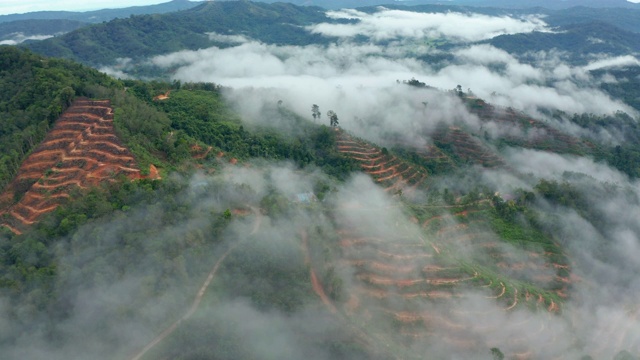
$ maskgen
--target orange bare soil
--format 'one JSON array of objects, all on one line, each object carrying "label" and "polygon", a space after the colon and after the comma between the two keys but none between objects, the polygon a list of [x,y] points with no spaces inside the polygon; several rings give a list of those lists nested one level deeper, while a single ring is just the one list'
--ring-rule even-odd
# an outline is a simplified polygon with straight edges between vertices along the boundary
[{"label": "orange bare soil", "polygon": [[149,169],[149,173],[148,177],[152,179],[160,179],[159,173],[156,167],[152,164],[151,164]]},{"label": "orange bare soil", "polygon": [[311,263],[311,258],[308,246],[307,234],[304,230],[301,234],[302,240],[302,245],[306,264],[309,265],[310,275],[310,279],[313,289],[316,294],[332,313],[336,313],[338,312],[335,306],[331,301],[327,295],[322,285],[318,279],[316,275],[315,271]]},{"label": "orange bare soil", "polygon": [[417,168],[393,156],[383,154],[382,150],[355,139],[343,131],[338,131],[337,145],[338,151],[352,158],[360,163],[362,170],[372,176],[374,180],[384,186],[386,191],[394,191],[398,190],[407,191],[412,191],[423,185],[428,175],[426,170]]},{"label": "orange bare soil", "polygon": [[[423,228],[428,228],[432,235],[429,240],[390,235],[386,237],[372,235],[352,227],[348,222],[339,223],[337,233],[342,256],[340,266],[345,272],[353,274],[353,285],[347,290],[347,300],[341,307],[350,316],[355,316],[365,322],[387,319],[399,328],[397,333],[408,340],[431,337],[436,333],[439,339],[450,344],[467,343],[470,347],[488,345],[471,341],[479,334],[499,334],[501,330],[493,321],[494,317],[528,305],[553,314],[562,312],[562,304],[537,294],[526,292],[507,282],[489,280],[479,275],[477,271],[465,271],[440,254],[447,253],[451,247],[462,245],[491,259],[497,273],[504,271],[518,278],[522,273],[553,274],[539,285],[545,288],[553,288],[548,293],[556,292],[559,296],[568,296],[569,284],[564,277],[552,276],[557,270],[570,271],[570,266],[561,262],[557,264],[540,249],[529,256],[526,249],[515,255],[501,248],[495,238],[470,221],[466,223],[446,223],[443,216],[435,216],[422,222]],[[497,306],[484,309],[480,312],[469,314],[469,310],[457,308],[458,301],[474,301],[470,295],[480,291],[488,301],[495,301]],[[527,345],[526,339],[514,338],[509,343],[508,356],[516,358],[530,356],[532,350]],[[523,319],[528,327],[540,317],[540,324],[544,330],[545,318],[533,313]],[[466,218],[477,209],[454,212],[451,217]],[[374,152],[363,148],[361,153]],[[353,212],[361,209],[356,207],[348,210]]]},{"label": "orange bare soil", "polygon": [[171,91],[170,90],[165,93],[154,97],[153,100],[156,101],[163,101],[169,99],[169,96]]},{"label": "orange bare soil", "polygon": [[[41,144],[24,161],[13,181],[0,196],[0,224],[19,234],[24,227],[35,223],[40,216],[53,210],[69,197],[69,190],[74,187],[85,188],[96,185],[105,180],[114,181],[117,176],[123,175],[131,179],[141,179],[140,170],[131,153],[120,141],[115,134],[113,124],[113,112],[109,100],[91,100],[79,97],[56,122]],[[158,170],[151,164],[149,178],[159,179]]]},{"label": "orange bare soil", "polygon": [[251,214],[251,210],[249,209],[236,208],[236,209],[231,210],[231,212],[233,215],[240,216],[246,216],[250,214]]},{"label": "orange bare soil", "polygon": [[460,158],[483,166],[489,168],[499,167],[504,165],[502,159],[480,142],[469,134],[456,127],[451,127],[445,130],[437,132],[434,136],[434,140],[445,143],[451,144],[453,150]]},{"label": "orange bare soil", "polygon": [[213,147],[209,146],[205,149],[204,149],[200,146],[196,144],[196,145],[191,146],[191,153],[193,158],[196,159],[203,159],[209,154]]},{"label": "orange bare soil", "polygon": [[517,143],[524,147],[538,149],[543,149],[547,151],[565,153],[581,153],[593,148],[593,144],[563,132],[539,120],[534,119],[523,113],[518,112],[511,108],[503,109],[495,107],[481,100],[477,99],[474,106],[470,106],[469,110],[477,115],[481,121],[491,121],[497,123],[501,126],[509,126],[517,128],[521,130],[527,129],[528,136],[525,138],[519,138],[515,135],[507,135],[506,138]]}]

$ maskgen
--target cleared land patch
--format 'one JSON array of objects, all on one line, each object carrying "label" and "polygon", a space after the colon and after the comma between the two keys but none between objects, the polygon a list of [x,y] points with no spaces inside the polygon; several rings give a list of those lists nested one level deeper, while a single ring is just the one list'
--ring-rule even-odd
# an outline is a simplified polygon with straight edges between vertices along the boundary
[{"label": "cleared land patch", "polygon": [[113,181],[121,175],[131,179],[143,178],[132,154],[119,140],[115,133],[113,125],[113,111],[109,100],[92,100],[85,98],[78,98],[58,119],[44,140],[27,158],[22,164],[13,182],[8,186],[0,197],[0,224],[19,234],[25,226],[33,225],[40,216],[56,209],[68,196],[70,189],[74,187],[83,189],[98,184],[103,181]]}]

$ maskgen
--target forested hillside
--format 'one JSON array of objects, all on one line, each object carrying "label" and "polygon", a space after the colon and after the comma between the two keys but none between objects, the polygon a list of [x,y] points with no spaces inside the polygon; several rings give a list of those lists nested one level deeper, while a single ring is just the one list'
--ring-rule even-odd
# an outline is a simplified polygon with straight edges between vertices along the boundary
[{"label": "forested hillside", "polygon": [[[640,264],[640,143],[637,42],[631,33],[606,23],[572,23],[559,30],[530,12],[431,5],[410,9],[402,6],[328,12],[316,7],[242,2],[207,2],[191,9],[163,15],[141,15],[93,25],[50,40],[0,49],[0,355],[4,359],[425,359],[640,359]],[[112,77],[69,59],[92,65],[120,78]],[[63,56],[66,60],[38,55],[34,51]]]},{"label": "forested hillside", "polygon": [[[63,129],[52,123],[79,95],[101,100],[90,104],[111,107],[116,135],[132,153],[143,175],[134,181],[122,176],[96,183],[75,182],[38,195],[47,200],[58,193],[67,194],[52,209],[20,225],[20,236],[6,215],[1,244],[1,293],[11,306],[6,314],[16,330],[0,339],[11,350],[10,359],[24,353],[19,344],[32,338],[29,329],[46,316],[53,342],[37,337],[37,345],[60,354],[88,351],[100,353],[113,346],[119,349],[116,355],[123,358],[140,350],[139,356],[213,356],[230,359],[265,349],[257,344],[269,337],[267,327],[258,327],[250,335],[256,342],[250,351],[240,346],[239,339],[249,336],[243,324],[226,331],[220,323],[239,320],[243,311],[281,324],[283,333],[297,343],[294,353],[310,351],[336,358],[415,357],[414,351],[400,345],[436,332],[449,344],[442,352],[479,350],[514,355],[536,351],[528,343],[484,342],[479,334],[500,334],[500,326],[468,325],[470,312],[455,313],[456,301],[479,302],[471,289],[481,291],[498,306],[488,305],[493,318],[505,313],[528,314],[522,320],[537,327],[550,327],[572,298],[576,282],[568,246],[553,229],[558,226],[539,205],[540,201],[571,207],[605,231],[608,226],[575,186],[590,179],[566,177],[564,183],[542,180],[530,191],[521,188],[505,199],[489,187],[467,177],[467,189],[446,186],[448,175],[462,176],[474,166],[508,172],[503,156],[492,151],[492,142],[579,155],[596,151],[591,144],[548,129],[543,137],[524,142],[515,138],[478,138],[470,128],[442,127],[433,135],[434,144],[422,150],[398,146],[390,150],[300,117],[278,102],[263,109],[259,116],[292,129],[284,133],[271,127],[246,124],[221,96],[227,89],[211,84],[116,81],[68,61],[47,59],[7,46],[2,52],[6,67],[52,99],[58,110],[34,101],[23,110],[17,97],[6,100],[12,110],[3,115],[14,123],[28,112],[36,124],[4,130],[6,135],[29,134],[27,128]],[[449,93],[487,122],[497,121],[509,126],[546,127],[515,112],[504,113],[464,93]],[[78,316],[86,316],[76,297],[86,291],[102,291],[103,286],[112,286],[123,298],[113,307],[100,298],[96,322],[82,323]],[[80,156],[108,139],[88,133],[71,152]],[[43,170],[44,182],[29,186],[46,189],[60,171],[70,168],[64,161]],[[83,332],[102,332],[105,326],[111,335],[106,341],[94,339],[80,347],[73,344]],[[142,349],[142,345],[183,315],[183,324],[158,339],[159,345]],[[34,134],[33,142],[16,143],[24,154],[12,160],[17,163],[39,143]],[[30,188],[12,187],[13,198],[32,197]],[[44,87],[51,72],[56,73],[64,87]],[[189,313],[181,315],[200,285],[208,295],[196,297]],[[624,347],[634,342],[632,333],[616,333]],[[115,335],[123,326],[142,333],[130,337]],[[200,282],[212,265],[213,288]],[[227,343],[225,349],[207,346],[210,337]],[[308,337],[320,328],[331,329],[332,336]],[[588,128],[596,120],[574,118],[574,122]],[[459,250],[460,243],[474,251],[472,257]],[[372,178],[349,177],[359,169]],[[536,316],[538,312],[554,314],[549,320]],[[302,317],[316,320],[294,326]],[[160,169],[159,174],[148,174],[149,167]],[[561,339],[551,346],[565,346]],[[138,291],[126,290],[133,283]],[[293,325],[299,333],[288,333]],[[388,210],[400,206],[406,210]]]},{"label": "forested hillside", "polygon": [[84,28],[57,38],[28,45],[30,49],[44,55],[68,58],[92,65],[111,64],[115,59],[124,57],[139,58],[187,49],[197,49],[215,45],[205,33],[212,32],[228,35],[242,35],[270,43],[299,45],[315,43],[326,43],[326,39],[319,35],[312,35],[299,27],[323,21],[330,21],[321,8],[301,7],[284,3],[270,5],[245,1],[229,1],[227,2],[207,2],[188,10],[162,15],[141,15]]},{"label": "forested hillside", "polygon": [[188,9],[199,4],[186,0],[172,0],[161,4],[145,6],[137,6],[115,9],[107,9],[83,12],[59,11],[48,11],[32,12],[21,14],[0,15],[0,23],[27,20],[67,20],[94,23],[99,23],[112,20],[116,18],[125,18],[132,15],[151,14],[158,14],[171,12]]},{"label": "forested hillside", "polygon": [[[76,97],[83,96],[110,100],[114,108],[116,132],[135,155],[145,175],[150,165],[173,169],[199,153],[198,148],[209,148],[205,154],[212,156],[222,151],[232,157],[244,160],[255,157],[278,160],[289,159],[302,166],[313,163],[323,167],[331,174],[341,177],[354,168],[353,164],[341,159],[332,148],[334,135],[326,128],[310,126],[285,109],[275,106],[266,113],[266,117],[282,117],[299,129],[299,138],[294,141],[286,138],[270,129],[258,129],[254,132],[246,132],[237,115],[233,114],[221,99],[220,88],[212,84],[148,83],[137,81],[116,81],[96,71],[64,60],[48,59],[11,47],[2,47],[2,60],[5,67],[2,73],[4,94],[2,120],[2,160],[1,185],[6,187],[17,173],[21,163],[44,138],[60,115],[64,113]],[[153,101],[155,93],[171,93],[167,100]],[[27,190],[18,185],[20,194]]]},{"label": "forested hillside", "polygon": [[[77,265],[73,259],[64,260],[66,254],[53,249],[73,244],[62,240],[85,224],[126,218],[130,208],[146,207],[167,213],[157,218],[163,226],[158,227],[144,220],[139,234],[129,228],[126,242],[137,247],[145,242],[153,228],[161,235],[165,226],[191,218],[190,213],[201,210],[203,205],[188,184],[176,177],[191,176],[196,169],[211,171],[226,164],[258,158],[274,161],[290,160],[301,168],[313,164],[341,179],[357,167],[353,161],[341,155],[335,147],[335,133],[327,127],[314,125],[275,105],[264,116],[277,117],[298,126],[298,135],[292,138],[267,129],[245,130],[240,119],[221,98],[220,88],[212,84],[148,83],[137,81],[114,81],[90,69],[61,60],[46,59],[16,48],[4,47],[2,57],[7,69],[5,87],[18,95],[6,100],[8,111],[4,114],[3,123],[16,125],[2,130],[8,138],[32,140],[5,144],[14,146],[7,164],[17,164],[43,140],[28,132],[41,126],[44,136],[51,127],[55,136],[43,144],[68,140],[57,138],[73,128],[65,124],[71,111],[81,117],[73,121],[83,121],[79,103],[69,107],[80,95],[102,100],[92,103],[112,107],[115,130],[123,145],[132,151],[143,173],[142,180],[132,181],[124,177],[92,184],[80,183],[54,185],[57,190],[40,192],[42,199],[57,199],[53,209],[45,211],[19,226],[25,234],[17,236],[9,213],[3,213],[2,218],[8,228],[3,226],[0,293],[13,304],[23,304],[31,308],[27,313],[10,312],[9,318],[17,331],[0,339],[3,346],[8,346],[27,335],[27,330],[42,314],[39,309],[49,308],[51,321],[67,322],[65,293],[60,293],[56,283],[70,281],[79,286],[85,282],[66,278],[64,267]],[[173,300],[166,304],[176,312],[187,298],[175,297],[175,285],[180,283],[186,295],[195,285],[207,262],[201,253],[224,242],[220,235],[233,216],[245,214],[248,201],[275,215],[285,209],[288,199],[277,193],[256,199],[253,190],[224,182],[206,183],[206,190],[224,193],[223,208],[210,208],[203,215],[212,215],[204,229],[199,225],[185,233],[189,243],[175,246],[165,243],[148,253],[153,257],[166,257],[170,247],[178,267],[159,277],[153,274],[156,289],[141,296],[131,311],[169,289]],[[7,201],[14,202],[25,197],[32,187],[48,187],[48,181],[68,169],[64,159],[55,164],[51,162],[49,169],[38,166],[45,183],[24,183],[19,176],[9,188],[12,195]],[[114,265],[132,273],[150,270],[146,261],[129,262],[119,246],[82,266],[106,271],[103,262],[110,257],[120,258]],[[11,87],[10,78],[20,79],[52,99],[50,105],[32,101],[26,107],[28,97]],[[70,150],[73,156],[85,156],[107,139],[94,127],[93,134],[78,141],[86,146]],[[293,298],[275,293],[261,300],[272,306],[283,299],[295,303],[310,296],[301,294]],[[160,168],[162,176],[170,175],[168,180],[157,181],[144,170],[151,166]],[[96,238],[73,251],[88,251],[102,241]],[[54,73],[60,81],[60,87],[46,87],[47,80]],[[327,183],[316,185],[318,197],[329,190]],[[27,113],[34,124],[19,123]],[[164,100],[152,100],[156,94],[169,94]],[[85,168],[92,155],[88,155],[79,166]],[[284,271],[280,280],[290,285],[295,283],[284,279],[288,276]],[[153,328],[166,321],[155,317]],[[98,282],[117,281],[110,275]],[[14,177],[4,172],[6,185]],[[39,205],[19,205],[26,209]],[[37,169],[33,167],[23,172],[32,172]],[[67,96],[58,101],[61,92]],[[122,351],[131,351],[127,345]]]},{"label": "forested hillside", "polygon": [[116,82],[107,76],[96,71],[68,61],[57,59],[46,59],[27,51],[8,46],[1,46],[0,51],[0,82],[2,90],[0,97],[0,155],[0,186],[5,187],[16,173],[22,161],[31,150],[41,142],[55,121],[72,102],[75,96],[87,95],[87,86],[115,86]]},{"label": "forested hillside", "polygon": [[540,51],[551,51],[566,52],[569,56],[569,60],[573,63],[584,64],[588,62],[589,55],[594,56],[598,54],[608,54],[614,56],[640,52],[640,41],[637,33],[630,32],[622,30],[613,25],[601,22],[567,24],[561,27],[562,31],[551,33],[536,32],[529,34],[507,35],[497,37],[490,40],[491,45],[514,54],[533,54]]},{"label": "forested hillside", "polygon": [[38,37],[50,37],[63,34],[79,28],[86,25],[86,22],[67,20],[56,20],[24,20],[5,23],[0,23],[0,43],[5,44],[14,44],[29,40],[35,37],[33,40],[42,40]]}]

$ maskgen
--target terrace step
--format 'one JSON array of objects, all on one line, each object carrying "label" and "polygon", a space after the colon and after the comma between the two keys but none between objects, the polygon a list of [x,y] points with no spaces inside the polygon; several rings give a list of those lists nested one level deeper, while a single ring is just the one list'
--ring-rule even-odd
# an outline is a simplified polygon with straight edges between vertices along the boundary
[{"label": "terrace step", "polygon": [[20,225],[30,225],[40,216],[55,209],[63,198],[68,197],[68,187],[85,188],[105,180],[111,180],[116,174],[123,174],[133,179],[140,177],[140,171],[137,167],[135,159],[127,148],[123,146],[115,134],[113,126],[113,114],[109,100],[91,100],[84,98],[79,98],[61,115],[43,141],[25,160],[18,171],[18,175],[1,196],[4,199],[12,199],[17,183],[26,179],[34,182],[19,201],[3,211],[8,220],[4,220],[8,228],[20,231]]}]

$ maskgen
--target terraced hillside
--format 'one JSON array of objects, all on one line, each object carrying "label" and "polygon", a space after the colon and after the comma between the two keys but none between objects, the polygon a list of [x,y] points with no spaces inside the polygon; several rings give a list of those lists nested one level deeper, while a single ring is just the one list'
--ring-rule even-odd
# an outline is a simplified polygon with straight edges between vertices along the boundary
[{"label": "terraced hillside", "polygon": [[56,122],[44,140],[22,164],[15,179],[0,196],[1,224],[9,228],[16,233],[20,233],[22,228],[36,222],[38,217],[53,210],[69,197],[69,190],[74,187],[83,189],[106,180],[112,180],[121,175],[134,179],[142,176],[134,158],[128,149],[122,145],[114,131],[113,122],[113,112],[109,100],[98,101],[81,98],[76,100]]},{"label": "terraced hillside", "polygon": [[[498,347],[510,358],[523,359],[560,355],[564,346],[553,333],[558,314],[572,316],[564,304],[572,297],[574,284],[580,279],[572,273],[572,263],[559,243],[523,216],[516,221],[500,209],[520,207],[515,200],[504,201],[499,195],[482,194],[475,201],[461,200],[409,205],[409,218],[389,220],[389,209],[349,206],[350,215],[337,218],[340,259],[337,266],[343,273],[354,275],[345,291],[344,302],[336,306],[372,337],[383,343],[413,345],[439,340],[445,348],[474,350]],[[479,165],[485,168],[510,169],[492,145],[518,146],[561,153],[584,154],[594,151],[594,145],[514,110],[497,108],[476,99],[467,99],[471,110],[484,122],[497,123],[503,132],[497,137],[475,134],[456,126],[439,127],[432,135],[433,144],[424,149],[403,151],[401,144],[391,153],[337,129],[337,150],[359,162],[363,171],[388,192],[426,188],[432,165],[436,164],[450,170],[465,165]],[[377,213],[376,230],[353,226],[359,217],[370,217]],[[532,348],[530,338],[547,338],[551,350]],[[614,337],[621,343],[634,337],[618,331]],[[504,323],[513,324],[511,336],[504,340]],[[406,352],[408,358],[415,354]],[[499,343],[491,339],[503,339]]]},{"label": "terraced hillside", "polygon": [[488,168],[502,167],[504,163],[500,157],[475,138],[468,133],[457,127],[448,127],[435,132],[433,135],[433,139],[437,146],[443,149],[448,149],[450,153],[460,161],[464,163],[475,164]]},{"label": "terraced hillside", "polygon": [[508,144],[523,147],[560,153],[581,154],[592,151],[594,147],[592,143],[580,139],[565,133],[543,122],[511,108],[500,108],[489,104],[479,99],[467,99],[467,106],[471,112],[477,115],[483,121],[491,121],[496,123],[503,127],[516,127],[518,133],[524,133],[525,137],[510,135],[507,133],[500,138]]},{"label": "terraced hillside", "polygon": [[361,140],[357,140],[342,130],[338,130],[337,143],[338,151],[358,161],[363,171],[372,176],[375,182],[384,187],[386,191],[393,191],[397,190],[412,191],[423,186],[428,176],[427,170],[423,168],[405,161]]},{"label": "terraced hillside", "polygon": [[[479,165],[486,168],[493,168],[506,166],[499,155],[473,136],[459,128],[454,126],[438,129],[432,136],[433,144],[420,149],[413,149],[407,154],[412,162],[403,159],[393,155],[386,151],[359,139],[355,139],[343,130],[338,130],[337,143],[338,151],[359,162],[362,170],[368,174],[387,191],[395,191],[399,190],[410,193],[418,188],[424,188],[431,168],[437,171],[454,169],[461,164]],[[394,149],[406,154],[406,148],[400,146]]]},{"label": "terraced hillside", "polygon": [[[354,274],[355,281],[349,288],[343,308],[345,313],[375,337],[386,338],[389,343],[408,344],[427,342],[437,339],[450,348],[473,350],[499,346],[511,358],[530,358],[539,351],[528,347],[528,336],[543,336],[554,314],[562,311],[562,304],[569,296],[571,284],[570,266],[560,247],[550,240],[530,229],[514,226],[511,230],[521,232],[515,236],[518,241],[502,234],[494,216],[492,205],[485,199],[473,204],[459,205],[423,206],[414,209],[415,217],[408,221],[388,219],[389,209],[351,206],[348,210],[351,215],[338,219],[339,244],[342,255],[339,266],[346,273]],[[519,322],[513,328],[530,330],[514,334],[507,343],[492,343],[490,338],[505,338],[499,334],[505,331],[494,319],[511,316]],[[350,217],[371,216],[377,213],[379,227],[396,231],[381,233],[375,230],[352,227]],[[482,311],[475,309],[474,303],[484,303]],[[421,230],[415,232],[416,224]]]}]

